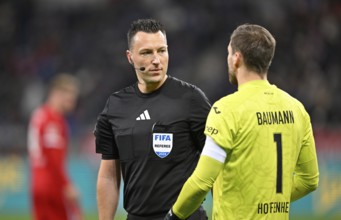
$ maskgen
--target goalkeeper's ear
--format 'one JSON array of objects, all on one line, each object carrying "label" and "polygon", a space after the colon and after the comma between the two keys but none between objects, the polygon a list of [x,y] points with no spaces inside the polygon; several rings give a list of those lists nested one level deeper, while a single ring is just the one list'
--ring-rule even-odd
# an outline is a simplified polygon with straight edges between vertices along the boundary
[{"label": "goalkeeper's ear", "polygon": [[165,217],[164,220],[182,220],[174,214],[172,210],[171,208]]}]

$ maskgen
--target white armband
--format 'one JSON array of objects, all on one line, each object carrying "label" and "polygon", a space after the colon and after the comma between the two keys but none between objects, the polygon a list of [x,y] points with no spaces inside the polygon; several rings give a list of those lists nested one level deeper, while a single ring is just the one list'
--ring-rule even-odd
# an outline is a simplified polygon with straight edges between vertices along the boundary
[{"label": "white armband", "polygon": [[223,148],[216,144],[212,138],[208,136],[206,136],[206,141],[203,150],[201,154],[202,155],[208,156],[220,162],[224,163],[226,158],[227,153],[226,152]]}]

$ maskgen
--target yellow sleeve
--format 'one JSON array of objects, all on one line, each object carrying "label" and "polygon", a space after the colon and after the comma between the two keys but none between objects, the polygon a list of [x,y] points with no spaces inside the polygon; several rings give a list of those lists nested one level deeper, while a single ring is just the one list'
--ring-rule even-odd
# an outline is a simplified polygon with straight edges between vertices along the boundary
[{"label": "yellow sleeve", "polygon": [[319,175],[316,162],[312,160],[303,164],[301,164],[296,167],[296,171],[294,175],[294,183],[292,189],[291,198],[291,202],[295,201],[303,197],[317,188],[318,184],[318,179]]},{"label": "yellow sleeve", "polygon": [[218,145],[226,150],[232,150],[233,146],[233,139],[236,135],[237,130],[238,130],[234,113],[227,108],[222,101],[218,100],[220,101],[215,102],[207,118],[205,130],[204,132],[206,136],[210,136],[214,141]]},{"label": "yellow sleeve", "polygon": [[296,166],[295,171],[293,178],[293,181],[291,197],[291,202],[299,199],[316,189],[318,185],[319,177],[318,165],[316,152],[312,129],[308,113],[307,115],[306,113],[307,128],[306,134],[304,140],[298,159]]},{"label": "yellow sleeve", "polygon": [[223,163],[220,162],[208,156],[201,156],[197,166],[195,170],[191,176],[186,182],[183,187],[177,200],[173,207],[172,206],[173,213],[181,219],[185,219],[189,216],[198,208],[213,185],[220,172],[223,167]]}]

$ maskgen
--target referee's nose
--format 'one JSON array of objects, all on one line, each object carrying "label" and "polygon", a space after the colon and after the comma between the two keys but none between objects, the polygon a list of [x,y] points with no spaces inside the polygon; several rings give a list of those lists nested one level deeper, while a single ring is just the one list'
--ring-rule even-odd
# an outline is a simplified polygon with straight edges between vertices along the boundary
[{"label": "referee's nose", "polygon": [[152,62],[154,64],[159,64],[160,62],[160,58],[158,54],[156,54],[158,53],[154,54]]}]

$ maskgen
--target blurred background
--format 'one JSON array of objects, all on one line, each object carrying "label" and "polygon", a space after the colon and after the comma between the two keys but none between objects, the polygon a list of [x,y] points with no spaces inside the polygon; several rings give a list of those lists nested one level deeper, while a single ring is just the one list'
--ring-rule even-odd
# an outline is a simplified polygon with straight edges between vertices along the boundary
[{"label": "blurred background", "polygon": [[[275,36],[277,43],[275,57],[269,72],[269,81],[298,99],[304,104],[311,117],[317,147],[320,171],[320,184],[318,190],[291,206],[291,219],[341,219],[341,97],[341,0],[244,0],[212,0],[208,1],[154,0],[127,1],[119,0],[0,0],[0,178],[0,219],[30,219],[29,180],[26,140],[27,125],[32,110],[44,101],[47,83],[56,73],[65,72],[74,74],[81,80],[82,88],[81,96],[76,111],[68,119],[72,139],[70,147],[68,168],[72,179],[80,190],[83,209],[87,215],[87,219],[96,219],[96,180],[100,156],[95,154],[94,139],[92,133],[98,115],[110,94],[137,81],[134,72],[126,59],[125,52],[127,48],[126,33],[132,20],[140,18],[154,18],[160,20],[166,27],[170,55],[169,74],[197,85],[206,93],[212,103],[222,97],[235,91],[237,88],[228,83],[226,56],[230,34],[237,25],[244,23],[256,23],[265,27]],[[210,210],[211,199],[208,197],[205,203],[206,208]],[[124,216],[121,200],[119,212]]]}]

